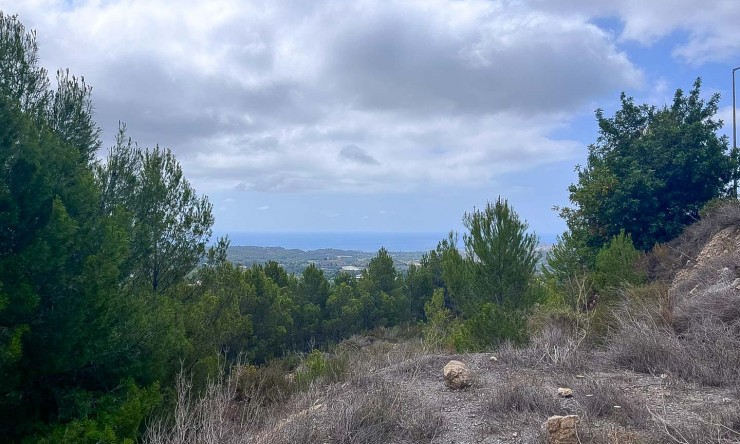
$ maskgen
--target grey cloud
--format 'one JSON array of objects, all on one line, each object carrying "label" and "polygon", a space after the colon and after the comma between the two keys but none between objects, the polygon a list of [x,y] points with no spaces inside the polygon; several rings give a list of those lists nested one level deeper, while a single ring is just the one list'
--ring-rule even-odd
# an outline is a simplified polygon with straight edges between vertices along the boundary
[{"label": "grey cloud", "polygon": [[[44,41],[51,43],[56,63],[74,60],[72,70],[92,83],[98,120],[111,140],[119,119],[127,123],[130,135],[146,147],[158,143],[174,150],[194,185],[224,189],[279,192],[342,188],[367,191],[418,187],[430,183],[485,183],[495,172],[517,170],[572,155],[572,143],[548,136],[566,115],[602,95],[640,83],[640,72],[618,48],[612,37],[587,21],[588,17],[574,18],[536,9],[526,3],[478,0],[422,2],[290,2],[222,1],[225,13],[208,15],[207,2],[184,0],[181,15],[164,14],[171,6],[165,0],[80,2],[71,7],[49,0],[65,13],[22,5],[21,17],[30,17],[29,27],[37,28],[43,56]],[[97,26],[78,31],[74,24],[95,19]],[[448,172],[446,165],[458,165],[453,174]],[[84,51],[69,52],[67,48],[85,47]],[[0,0],[0,7],[18,2]]]},{"label": "grey cloud", "polygon": [[342,159],[351,161],[359,164],[370,165],[379,165],[379,162],[364,150],[356,145],[347,145],[342,148],[338,156]]},{"label": "grey cloud", "polygon": [[302,192],[315,190],[317,187],[316,181],[291,172],[280,172],[265,175],[250,183],[241,182],[235,188],[235,190],[245,192],[249,191],[268,192]]},{"label": "grey cloud", "polygon": [[406,109],[416,113],[492,113],[509,110],[531,113],[574,109],[596,96],[618,88],[639,85],[642,74],[610,42],[607,34],[587,22],[561,24],[562,18],[553,15],[524,13],[520,16],[490,12],[462,29],[445,29],[441,24],[421,15],[398,11],[390,6],[369,20],[348,11],[348,18],[329,42],[328,68],[347,97],[354,97],[358,105],[372,109]]}]

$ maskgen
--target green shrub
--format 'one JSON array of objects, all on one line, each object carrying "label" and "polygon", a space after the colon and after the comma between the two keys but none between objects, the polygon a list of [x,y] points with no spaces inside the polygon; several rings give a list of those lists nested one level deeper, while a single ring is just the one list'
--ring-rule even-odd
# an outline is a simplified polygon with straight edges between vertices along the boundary
[{"label": "green shrub", "polygon": [[482,351],[490,349],[505,341],[509,341],[519,345],[527,340],[527,329],[526,318],[522,312],[515,310],[508,310],[492,303],[485,303],[480,306],[477,314],[463,322],[461,326],[453,334],[453,340],[455,347],[458,351]]},{"label": "green shrub", "polygon": [[597,255],[596,260],[595,287],[601,296],[613,297],[620,289],[630,285],[637,285],[643,283],[645,279],[644,273],[637,268],[637,262],[640,257],[640,252],[635,249],[630,235],[621,230],[619,235],[614,236],[606,247],[601,249]]},{"label": "green shrub", "polygon": [[78,418],[67,423],[55,425],[47,436],[39,438],[37,442],[44,444],[74,444],[81,443],[98,444],[133,444],[138,437],[146,418],[163,402],[158,383],[146,388],[139,387],[129,380],[123,383],[121,391],[114,392],[94,400],[91,394],[80,392],[71,395],[71,404],[68,408],[78,410]]},{"label": "green shrub", "polygon": [[444,289],[436,289],[433,294],[431,300],[424,305],[424,310],[427,321],[423,328],[423,335],[426,344],[432,348],[446,348],[452,346],[452,332],[459,328],[459,324],[454,317],[453,312],[444,306]]},{"label": "green shrub", "polygon": [[296,390],[295,384],[289,376],[289,369],[285,360],[272,360],[259,367],[248,365],[238,367],[234,369],[237,379],[237,390],[238,398],[248,402],[266,406],[282,402],[289,398]]},{"label": "green shrub", "polygon": [[320,378],[325,378],[327,382],[335,382],[343,379],[348,369],[348,359],[346,355],[342,354],[337,354],[329,355],[317,350],[312,350],[306,357],[303,363],[303,369],[295,372],[295,381],[299,387],[303,387]]}]

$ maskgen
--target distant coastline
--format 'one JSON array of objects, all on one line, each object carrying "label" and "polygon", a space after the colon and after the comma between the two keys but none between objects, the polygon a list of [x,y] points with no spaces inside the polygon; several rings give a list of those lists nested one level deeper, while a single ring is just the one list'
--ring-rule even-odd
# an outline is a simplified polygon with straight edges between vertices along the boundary
[{"label": "distant coastline", "polygon": [[334,249],[351,251],[376,252],[382,247],[395,252],[422,252],[434,249],[439,241],[445,237],[446,233],[413,233],[355,232],[340,233],[304,232],[229,232],[229,237],[233,246],[279,247],[287,249],[296,249],[307,251],[326,249]]},{"label": "distant coastline", "polygon": [[[351,251],[376,252],[383,246],[390,252],[423,252],[435,249],[439,241],[447,237],[447,233],[424,232],[282,232],[231,232],[227,233],[215,233],[218,237],[228,233],[232,246],[281,247],[287,249],[296,249],[307,251],[326,249],[334,249]],[[552,244],[555,240],[555,235],[541,236],[540,239],[543,244]]]}]

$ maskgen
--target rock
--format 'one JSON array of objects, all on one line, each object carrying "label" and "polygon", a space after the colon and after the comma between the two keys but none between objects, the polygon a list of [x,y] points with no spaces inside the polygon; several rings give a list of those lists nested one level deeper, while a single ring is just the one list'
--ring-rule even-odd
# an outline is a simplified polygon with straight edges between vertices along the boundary
[{"label": "rock", "polygon": [[444,379],[447,386],[452,389],[461,389],[470,386],[470,372],[466,365],[459,361],[453,360],[450,361],[444,366],[443,371]]},{"label": "rock", "polygon": [[568,398],[572,397],[572,389],[568,388],[562,388],[562,387],[557,389],[557,392],[560,397]]},{"label": "rock", "polygon": [[546,434],[546,442],[549,444],[578,444],[579,442],[576,429],[580,420],[577,415],[570,415],[566,416],[552,416],[545,422],[544,427]]}]

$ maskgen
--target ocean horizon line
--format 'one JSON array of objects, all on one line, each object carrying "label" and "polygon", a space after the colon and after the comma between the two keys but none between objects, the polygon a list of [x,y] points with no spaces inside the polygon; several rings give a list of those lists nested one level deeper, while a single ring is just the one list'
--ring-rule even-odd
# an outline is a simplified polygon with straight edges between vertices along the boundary
[{"label": "ocean horizon line", "polygon": [[[382,247],[389,251],[396,252],[418,252],[434,250],[440,241],[447,238],[449,232],[444,233],[434,232],[390,232],[368,231],[328,232],[277,232],[255,231],[233,231],[231,232],[216,232],[213,236],[221,236],[228,235],[232,246],[277,247],[288,249],[297,249],[307,251],[325,249],[333,249],[353,251],[373,252],[377,251]],[[555,236],[540,236],[540,243],[553,243]]]}]

